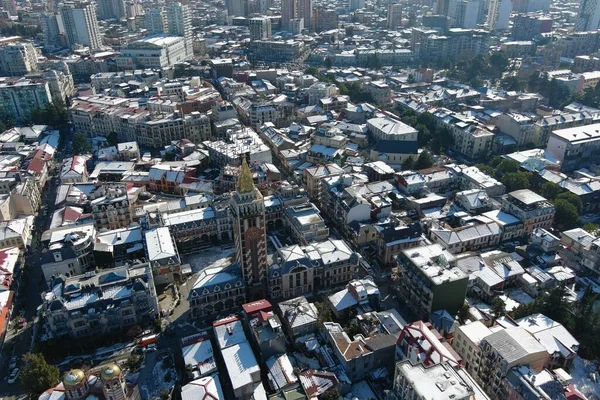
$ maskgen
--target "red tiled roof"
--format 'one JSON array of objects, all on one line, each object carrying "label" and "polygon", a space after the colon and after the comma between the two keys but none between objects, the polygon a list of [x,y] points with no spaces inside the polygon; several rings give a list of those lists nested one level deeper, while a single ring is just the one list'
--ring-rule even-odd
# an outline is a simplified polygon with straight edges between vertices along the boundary
[{"label": "red tiled roof", "polygon": [[28,171],[32,171],[38,173],[42,173],[44,169],[46,162],[44,159],[35,157],[29,164],[27,168]]},{"label": "red tiled roof", "polygon": [[253,314],[259,311],[270,310],[272,309],[272,306],[270,302],[264,299],[263,300],[259,300],[254,302],[243,304],[242,306],[244,310],[247,314]]}]

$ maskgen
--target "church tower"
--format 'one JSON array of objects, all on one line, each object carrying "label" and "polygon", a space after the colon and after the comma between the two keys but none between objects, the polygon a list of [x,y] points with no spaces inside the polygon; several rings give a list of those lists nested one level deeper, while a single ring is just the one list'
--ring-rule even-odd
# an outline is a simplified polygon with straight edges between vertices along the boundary
[{"label": "church tower", "polygon": [[113,363],[102,366],[100,377],[102,384],[102,388],[104,395],[107,400],[125,400],[127,396],[125,383],[121,368]]},{"label": "church tower", "polygon": [[237,184],[237,189],[232,198],[233,227],[237,261],[239,262],[248,292],[248,301],[265,298],[267,293],[266,286],[267,262],[265,216],[265,210],[262,193],[254,186],[252,174],[244,156]]}]

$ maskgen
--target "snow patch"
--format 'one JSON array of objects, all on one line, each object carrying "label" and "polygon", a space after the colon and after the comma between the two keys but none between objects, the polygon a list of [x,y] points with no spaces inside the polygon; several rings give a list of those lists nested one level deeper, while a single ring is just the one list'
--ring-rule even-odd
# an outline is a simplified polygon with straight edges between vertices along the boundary
[{"label": "snow patch", "polygon": [[[578,390],[588,398],[600,398],[600,380],[597,373],[598,366],[594,362],[583,359],[577,355],[569,372],[572,377],[572,382]],[[591,378],[595,375],[596,382]]]}]

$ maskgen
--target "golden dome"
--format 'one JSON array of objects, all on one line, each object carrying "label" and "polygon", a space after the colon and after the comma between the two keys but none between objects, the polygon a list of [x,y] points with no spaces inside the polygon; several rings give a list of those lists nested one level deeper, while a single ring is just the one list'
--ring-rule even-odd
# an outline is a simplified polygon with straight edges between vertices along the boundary
[{"label": "golden dome", "polygon": [[71,369],[65,376],[63,382],[64,386],[72,386],[77,385],[84,381],[85,379],[85,374],[82,370],[78,369]]},{"label": "golden dome", "polygon": [[122,373],[121,369],[118,365],[114,363],[110,363],[102,367],[101,374],[101,376],[102,380],[106,381],[107,380],[111,380],[119,377]]}]

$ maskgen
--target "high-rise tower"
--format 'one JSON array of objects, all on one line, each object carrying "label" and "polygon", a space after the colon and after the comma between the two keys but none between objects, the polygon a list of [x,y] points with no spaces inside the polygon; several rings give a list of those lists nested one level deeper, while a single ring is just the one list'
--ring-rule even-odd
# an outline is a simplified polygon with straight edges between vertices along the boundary
[{"label": "high-rise tower", "polygon": [[168,4],[167,11],[167,17],[168,33],[174,35],[183,36],[185,41],[186,51],[187,56],[191,56],[193,53],[193,39],[192,35],[191,12],[188,5],[178,2]]},{"label": "high-rise tower", "polygon": [[260,299],[266,297],[266,281],[267,263],[265,217],[265,210],[263,197],[259,190],[255,187],[251,171],[245,158],[243,158],[237,185],[237,189],[232,198],[232,211],[234,227],[234,236],[237,260],[240,264],[245,282],[247,287],[249,300]]},{"label": "high-rise tower", "polygon": [[306,29],[313,30],[312,21],[313,5],[312,0],[282,0],[281,5],[281,19],[282,29],[290,31],[290,20],[301,18],[304,20],[304,26]]},{"label": "high-rise tower", "polygon": [[579,7],[578,18],[576,22],[575,29],[577,31],[587,31],[598,30],[600,23],[600,0],[581,0]]},{"label": "high-rise tower", "polygon": [[59,7],[60,12],[67,39],[68,44],[71,49],[75,48],[79,45],[87,46],[93,51],[102,48],[102,40],[98,25],[95,5],[88,2],[63,2]]}]

